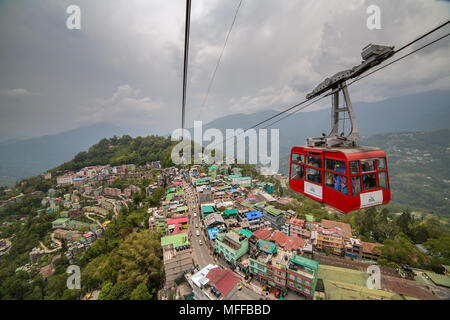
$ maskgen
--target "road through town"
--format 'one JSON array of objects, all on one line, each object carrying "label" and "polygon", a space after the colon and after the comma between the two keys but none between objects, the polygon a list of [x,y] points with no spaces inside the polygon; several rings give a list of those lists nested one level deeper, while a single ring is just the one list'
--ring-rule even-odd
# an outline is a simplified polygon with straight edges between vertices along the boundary
[{"label": "road through town", "polygon": [[[213,248],[209,248],[208,242],[204,235],[202,222],[200,208],[194,187],[188,183],[184,183],[185,197],[186,203],[188,207],[189,221],[189,234],[190,240],[193,250],[194,260],[199,267],[202,268],[209,264],[219,265],[220,264],[217,260],[213,258]],[[256,292],[249,287],[251,286],[244,282],[241,275],[235,274],[241,279],[242,289],[235,293],[234,300],[259,300],[262,296],[261,294]],[[199,232],[199,236],[197,236],[197,229]]]}]

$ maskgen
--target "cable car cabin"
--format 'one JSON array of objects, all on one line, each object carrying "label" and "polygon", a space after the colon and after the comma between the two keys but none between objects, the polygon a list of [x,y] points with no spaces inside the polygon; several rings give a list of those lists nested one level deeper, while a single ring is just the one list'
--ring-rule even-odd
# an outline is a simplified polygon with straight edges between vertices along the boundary
[{"label": "cable car cabin", "polygon": [[293,147],[291,153],[289,183],[292,189],[312,199],[330,206],[341,212],[347,213],[351,211],[385,204],[389,202],[391,197],[390,192],[387,163],[385,152],[377,148],[369,147],[337,147],[333,148],[317,147]]}]

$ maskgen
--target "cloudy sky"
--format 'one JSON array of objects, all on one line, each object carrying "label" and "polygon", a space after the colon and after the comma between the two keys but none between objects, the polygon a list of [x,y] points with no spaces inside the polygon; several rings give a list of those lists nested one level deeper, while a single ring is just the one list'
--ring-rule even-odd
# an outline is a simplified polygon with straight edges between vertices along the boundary
[{"label": "cloudy sky", "polygon": [[[167,133],[180,126],[184,35],[185,0],[57,0],[0,0],[0,140],[38,136],[62,131],[99,122],[107,122],[126,128],[148,129],[149,133]],[[192,0],[192,6],[189,69],[187,95],[187,125],[191,127],[194,120],[210,121],[227,114],[285,108],[304,99],[305,95],[327,76],[359,64],[361,49],[369,43],[388,44],[399,47],[450,18],[450,3],[446,1],[416,0],[244,0],[205,107],[201,107],[211,77],[239,0]],[[352,101],[373,101],[414,93],[438,89],[450,89],[450,40],[446,39],[352,86]],[[76,3],[81,9],[81,30],[66,29],[66,7]],[[376,3],[381,9],[381,30],[370,30],[366,27],[367,7]],[[422,42],[416,47],[449,31],[448,27]]]}]

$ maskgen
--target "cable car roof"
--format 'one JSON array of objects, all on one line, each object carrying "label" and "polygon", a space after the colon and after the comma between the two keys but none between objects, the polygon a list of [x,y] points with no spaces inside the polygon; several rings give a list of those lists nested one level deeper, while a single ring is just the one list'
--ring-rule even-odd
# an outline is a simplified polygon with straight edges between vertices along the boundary
[{"label": "cable car roof", "polygon": [[299,148],[302,148],[310,150],[315,150],[323,152],[323,151],[332,152],[341,152],[345,154],[351,154],[368,152],[377,151],[382,151],[381,149],[376,147],[360,146],[352,147],[348,146],[335,147],[331,148],[327,148],[324,146],[317,146],[313,147],[307,146],[299,146]]}]

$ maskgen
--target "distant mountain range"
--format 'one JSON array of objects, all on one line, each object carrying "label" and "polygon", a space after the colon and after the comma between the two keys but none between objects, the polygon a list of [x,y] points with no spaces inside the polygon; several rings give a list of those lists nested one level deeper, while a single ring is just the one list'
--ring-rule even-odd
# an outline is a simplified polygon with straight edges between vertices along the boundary
[{"label": "distant mountain range", "polygon": [[[101,139],[128,134],[132,137],[145,134],[136,130],[126,129],[107,123],[101,123],[75,129],[57,134],[44,136],[25,140],[0,142],[0,185],[11,184],[23,178],[34,175],[57,166],[72,159],[78,152],[86,150]],[[369,103],[353,103],[361,135],[370,135],[391,132],[422,131],[431,131],[450,128],[450,91],[434,91],[390,99],[384,101]],[[330,109],[297,113],[272,127],[280,129],[280,162],[282,172],[286,171],[289,151],[293,145],[304,145],[306,137],[320,136],[322,132],[330,127]],[[203,129],[214,128],[220,129],[224,134],[226,129],[246,128],[277,113],[276,111],[271,110],[248,114],[235,114],[219,118],[206,124]]]},{"label": "distant mountain range", "polygon": [[0,185],[8,184],[12,184],[21,179],[38,174],[44,171],[57,166],[73,158],[79,152],[87,149],[104,137],[120,136],[128,132],[123,129],[113,125],[105,123],[100,123],[90,126],[82,127],[57,134],[41,136],[41,137],[24,140],[14,141],[8,141],[0,143]]}]

